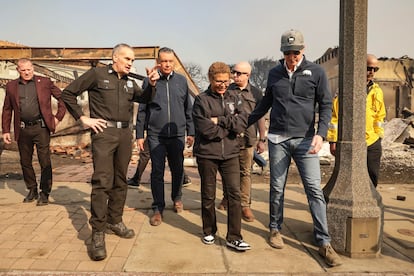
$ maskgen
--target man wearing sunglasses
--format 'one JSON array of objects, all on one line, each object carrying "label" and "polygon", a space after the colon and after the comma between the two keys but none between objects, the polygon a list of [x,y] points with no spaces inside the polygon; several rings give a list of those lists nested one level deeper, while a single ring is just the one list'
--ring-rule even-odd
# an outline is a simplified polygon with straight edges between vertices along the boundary
[{"label": "man wearing sunglasses", "polygon": [[[292,157],[295,162],[302,180],[312,216],[314,228],[314,238],[319,249],[319,253],[329,266],[336,266],[341,264],[341,260],[330,244],[331,238],[328,232],[328,227],[326,211],[326,204],[321,187],[320,165],[318,153],[321,148],[328,129],[328,124],[331,117],[332,98],[329,90],[327,77],[323,69],[318,65],[307,60],[304,55],[304,39],[302,33],[296,30],[290,30],[282,34],[280,49],[283,53],[284,58],[269,72],[266,91],[262,100],[249,117],[248,125],[252,124],[265,115],[271,107],[270,124],[268,132],[268,143],[270,167],[270,227],[269,244],[273,247],[279,249],[283,248],[284,244],[281,233],[283,218],[284,193],[288,173]],[[319,115],[319,121],[315,124],[317,111]]]},{"label": "man wearing sunglasses", "polygon": [[[386,115],[386,111],[383,96],[383,92],[379,85],[373,81],[375,74],[379,69],[378,64],[378,60],[373,54],[367,54],[367,87],[366,94],[367,92],[366,105],[366,129],[367,159],[367,163],[368,171],[372,184],[377,187],[380,168],[380,163],[382,152],[381,140],[384,134],[383,123]],[[335,156],[336,150],[336,145],[338,129],[338,96],[334,100],[332,112],[332,117],[328,132],[327,139],[330,143],[330,153]]]}]

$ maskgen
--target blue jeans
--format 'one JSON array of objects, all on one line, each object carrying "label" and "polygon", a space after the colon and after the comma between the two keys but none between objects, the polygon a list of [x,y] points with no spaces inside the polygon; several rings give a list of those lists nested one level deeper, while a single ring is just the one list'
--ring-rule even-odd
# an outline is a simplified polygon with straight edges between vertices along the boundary
[{"label": "blue jeans", "polygon": [[330,243],[331,239],[328,232],[326,209],[326,204],[321,187],[320,165],[318,155],[308,153],[312,139],[312,137],[294,138],[275,144],[269,141],[268,146],[269,151],[270,173],[270,218],[269,229],[280,230],[283,222],[283,214],[284,194],[289,167],[292,159],[295,161],[303,183],[314,225],[314,237],[317,245],[320,246]]}]

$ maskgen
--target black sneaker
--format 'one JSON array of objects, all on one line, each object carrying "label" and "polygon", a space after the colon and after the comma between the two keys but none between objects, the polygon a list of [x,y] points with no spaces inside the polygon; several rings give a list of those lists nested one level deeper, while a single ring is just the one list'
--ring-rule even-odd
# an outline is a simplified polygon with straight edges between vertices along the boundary
[{"label": "black sneaker", "polygon": [[46,193],[40,192],[39,197],[37,201],[37,206],[41,206],[48,205],[48,195],[44,194]]},{"label": "black sneaker", "polygon": [[37,188],[33,189],[31,189],[28,194],[24,199],[23,201],[24,203],[28,203],[33,201],[37,199],[39,198],[37,197],[39,197]]},{"label": "black sneaker", "polygon": [[131,178],[127,180],[128,187],[133,188],[138,188],[140,185],[139,181],[135,180],[137,179]]},{"label": "black sneaker", "polygon": [[186,187],[192,184],[191,180],[189,176],[185,174],[184,177],[184,178],[183,182],[182,187]]},{"label": "black sneaker", "polygon": [[250,250],[251,248],[249,244],[245,242],[241,239],[240,240],[226,241],[226,245],[231,248],[235,249],[239,251],[243,251]]}]

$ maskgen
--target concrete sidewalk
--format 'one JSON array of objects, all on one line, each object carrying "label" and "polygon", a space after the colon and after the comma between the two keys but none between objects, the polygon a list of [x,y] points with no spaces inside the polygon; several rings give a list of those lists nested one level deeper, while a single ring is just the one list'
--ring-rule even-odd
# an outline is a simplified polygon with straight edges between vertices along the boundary
[{"label": "concrete sidewalk", "polygon": [[[90,186],[88,182],[92,168],[88,167],[58,168],[54,170],[54,184],[49,206],[37,207],[35,203],[23,204],[22,200],[27,193],[22,180],[1,179],[0,187],[0,275],[161,275],[200,274],[211,275],[313,275],[324,274],[347,275],[414,275],[414,186],[401,184],[378,186],[385,208],[384,242],[381,256],[373,259],[352,259],[342,256],[344,263],[341,267],[328,268],[312,243],[312,223],[305,194],[301,185],[297,183],[289,183],[286,190],[284,227],[282,231],[286,245],[282,250],[273,249],[267,244],[268,228],[268,178],[254,176],[252,207],[256,220],[251,223],[243,222],[242,229],[243,238],[253,247],[249,252],[241,253],[227,249],[225,245],[226,225],[226,211],[218,211],[218,239],[214,245],[204,245],[201,241],[202,234],[200,212],[200,186],[196,168],[186,168],[192,180],[192,185],[183,189],[184,211],[179,214],[173,213],[170,199],[170,184],[166,185],[167,208],[164,213],[164,221],[159,227],[152,227],[149,223],[150,208],[152,200],[149,185],[144,183],[139,189],[129,189],[123,221],[136,232],[136,238],[127,240],[113,235],[106,235],[108,258],[99,262],[91,261],[87,253],[87,247],[90,243],[91,230],[88,221],[90,214]],[[217,204],[222,196],[221,185],[219,181],[217,193]],[[396,200],[397,195],[407,196],[405,201]],[[148,181],[148,171],[142,179]]]}]

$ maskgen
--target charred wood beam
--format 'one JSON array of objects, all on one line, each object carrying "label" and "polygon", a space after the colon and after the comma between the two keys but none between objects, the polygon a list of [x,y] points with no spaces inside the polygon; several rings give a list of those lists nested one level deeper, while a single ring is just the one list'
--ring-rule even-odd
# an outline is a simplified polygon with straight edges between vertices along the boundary
[{"label": "charred wood beam", "polygon": [[[95,60],[112,60],[112,48],[53,48],[31,47],[8,47],[6,48],[0,48],[0,60],[16,60],[20,58],[28,58],[34,61],[64,61]],[[159,47],[131,47],[133,48],[136,59],[156,59]]]},{"label": "charred wood beam", "polygon": [[71,83],[74,79],[67,77],[61,75],[43,66],[37,64],[33,64],[35,72],[38,72],[48,77],[55,79],[64,83],[67,84]]},{"label": "charred wood beam", "polygon": [[[0,48],[0,60],[10,61],[14,61],[20,58],[28,58],[34,61],[44,61],[65,62],[88,61],[92,64],[101,60],[112,60],[112,48],[54,48],[32,47],[21,47],[15,46],[9,47]],[[135,57],[137,60],[144,59],[157,59],[159,49],[158,45],[153,47],[132,47],[134,51]],[[185,68],[179,58],[175,54],[175,70],[179,73],[183,74],[187,79],[192,96],[196,96],[199,92],[198,88]]]},{"label": "charred wood beam", "polygon": [[188,85],[190,89],[190,92],[194,98],[196,96],[199,94],[199,90],[197,86],[193,80],[188,72],[183,65],[183,64],[176,54],[174,52],[175,60],[175,66],[174,70],[183,75],[187,78]]}]

